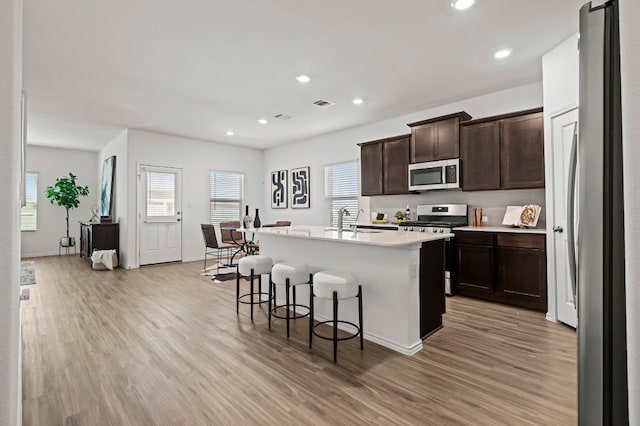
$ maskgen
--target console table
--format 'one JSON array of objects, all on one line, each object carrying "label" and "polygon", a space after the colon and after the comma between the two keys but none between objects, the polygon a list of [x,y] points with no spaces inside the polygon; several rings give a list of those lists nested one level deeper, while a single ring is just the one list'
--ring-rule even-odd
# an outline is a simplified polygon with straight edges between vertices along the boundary
[{"label": "console table", "polygon": [[80,256],[85,258],[91,264],[90,257],[94,250],[105,250],[114,249],[119,257],[119,223],[80,222]]}]

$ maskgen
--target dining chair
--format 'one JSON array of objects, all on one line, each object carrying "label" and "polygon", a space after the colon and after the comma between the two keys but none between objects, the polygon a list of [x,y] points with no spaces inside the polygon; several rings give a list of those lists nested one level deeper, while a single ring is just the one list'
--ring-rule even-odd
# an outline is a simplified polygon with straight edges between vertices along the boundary
[{"label": "dining chair", "polygon": [[243,233],[239,232],[224,228],[240,228],[240,221],[230,221],[228,222],[220,222],[221,240],[224,243],[228,243],[238,245],[240,245],[244,243]]},{"label": "dining chair", "polygon": [[222,252],[226,250],[227,264],[230,254],[230,250],[236,246],[232,244],[224,243],[218,243],[214,225],[208,224],[201,224],[201,229],[203,238],[205,245],[204,269],[206,272],[207,256],[210,255],[215,255],[217,259],[217,270],[219,270],[222,258]]}]

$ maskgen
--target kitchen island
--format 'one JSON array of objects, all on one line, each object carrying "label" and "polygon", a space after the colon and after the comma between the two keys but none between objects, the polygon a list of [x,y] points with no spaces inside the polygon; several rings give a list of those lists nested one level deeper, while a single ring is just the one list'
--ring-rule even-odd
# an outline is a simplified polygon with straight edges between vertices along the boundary
[{"label": "kitchen island", "polygon": [[[441,328],[444,305],[445,240],[454,234],[435,234],[365,229],[357,232],[333,230],[318,226],[292,226],[288,227],[255,229],[255,233],[260,242],[260,254],[272,257],[274,263],[285,261],[308,264],[312,272],[329,269],[347,271],[357,275],[363,290],[364,338],[404,354],[411,355],[422,349],[422,339]],[[341,302],[339,316],[346,321],[357,322],[357,303],[354,299]],[[315,305],[315,316],[318,321],[329,319],[331,315],[331,301],[316,298]],[[307,286],[301,286],[297,295],[298,303],[308,304],[309,295]],[[283,303],[282,292],[278,292],[278,303]]]}]

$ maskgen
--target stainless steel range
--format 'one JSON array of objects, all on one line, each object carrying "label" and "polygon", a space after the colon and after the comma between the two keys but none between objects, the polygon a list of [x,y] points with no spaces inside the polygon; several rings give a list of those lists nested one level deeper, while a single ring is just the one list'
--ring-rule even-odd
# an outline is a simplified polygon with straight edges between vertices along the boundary
[{"label": "stainless steel range", "polygon": [[[444,205],[417,205],[417,220],[405,222],[403,225],[399,226],[399,230],[404,231],[420,232],[443,233],[449,233],[455,227],[464,226],[468,225],[468,206],[465,204],[448,204]],[[446,267],[445,278],[445,293],[451,296],[451,259],[453,255],[451,252],[451,245],[448,239],[446,243],[445,263]]]}]

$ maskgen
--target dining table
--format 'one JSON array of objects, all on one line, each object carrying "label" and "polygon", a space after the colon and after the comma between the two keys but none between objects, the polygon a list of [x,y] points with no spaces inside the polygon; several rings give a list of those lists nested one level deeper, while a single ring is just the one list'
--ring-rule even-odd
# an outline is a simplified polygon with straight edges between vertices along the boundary
[{"label": "dining table", "polygon": [[[259,248],[258,244],[253,241],[256,229],[254,228],[222,227],[219,229],[230,231],[231,242],[239,248],[232,254],[229,263],[224,266],[234,267],[238,265],[233,263],[235,258],[239,253],[243,253],[246,255],[254,255],[258,253]],[[242,240],[237,240],[235,234],[236,232],[244,234]],[[251,233],[251,239],[247,238]]]}]

